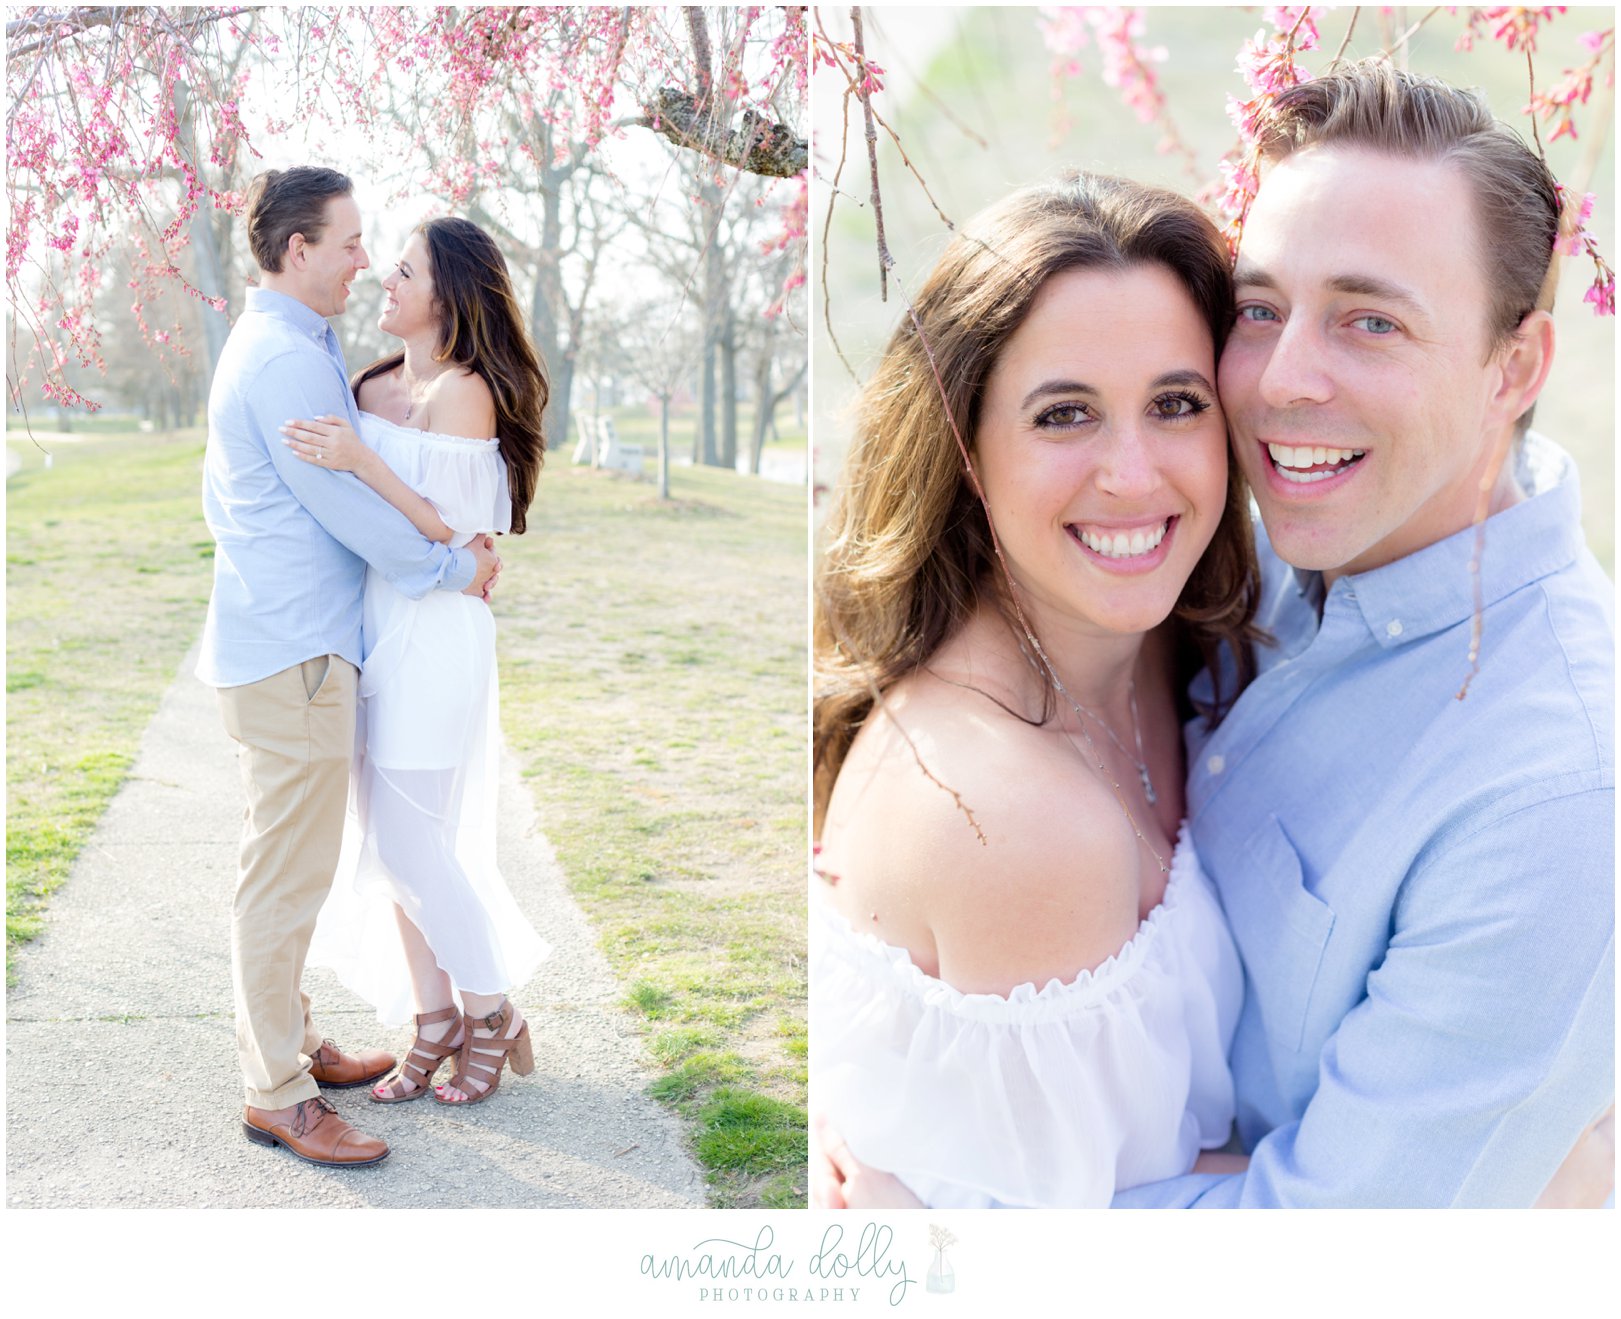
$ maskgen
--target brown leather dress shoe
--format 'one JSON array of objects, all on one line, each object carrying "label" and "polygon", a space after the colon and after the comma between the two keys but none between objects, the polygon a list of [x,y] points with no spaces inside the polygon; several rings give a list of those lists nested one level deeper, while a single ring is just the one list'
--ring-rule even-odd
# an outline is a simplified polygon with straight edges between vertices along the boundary
[{"label": "brown leather dress shoe", "polygon": [[290,1109],[272,1110],[244,1106],[243,1131],[250,1141],[271,1147],[281,1146],[305,1161],[322,1166],[351,1167],[377,1163],[389,1154],[385,1141],[362,1134],[338,1115],[333,1105],[323,1098],[317,1097],[302,1102]]},{"label": "brown leather dress shoe", "polygon": [[330,1040],[324,1040],[313,1057],[310,1074],[319,1085],[330,1088],[352,1088],[366,1085],[387,1075],[395,1066],[396,1060],[393,1055],[379,1049],[367,1049],[354,1056],[346,1055]]}]

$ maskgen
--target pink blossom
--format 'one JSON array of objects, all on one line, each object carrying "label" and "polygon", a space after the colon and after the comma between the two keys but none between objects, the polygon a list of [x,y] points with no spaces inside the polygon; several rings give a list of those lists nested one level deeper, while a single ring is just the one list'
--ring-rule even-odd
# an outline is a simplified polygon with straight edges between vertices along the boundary
[{"label": "pink blossom", "polygon": [[1615,316],[1615,283],[1613,275],[1605,271],[1596,279],[1584,296],[1584,302],[1594,305],[1596,315]]}]

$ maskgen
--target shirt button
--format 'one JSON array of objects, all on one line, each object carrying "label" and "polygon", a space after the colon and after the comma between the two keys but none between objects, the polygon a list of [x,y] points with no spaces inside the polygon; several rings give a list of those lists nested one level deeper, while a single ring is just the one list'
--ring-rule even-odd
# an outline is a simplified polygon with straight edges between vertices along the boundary
[{"label": "shirt button", "polygon": [[1386,629],[1387,635],[1394,638],[1400,636],[1403,631],[1403,625],[1399,619],[1394,619],[1387,623]]},{"label": "shirt button", "polygon": [[1224,771],[1225,765],[1225,758],[1218,754],[1209,757],[1207,761],[1207,769],[1210,774],[1215,775],[1219,775]]}]

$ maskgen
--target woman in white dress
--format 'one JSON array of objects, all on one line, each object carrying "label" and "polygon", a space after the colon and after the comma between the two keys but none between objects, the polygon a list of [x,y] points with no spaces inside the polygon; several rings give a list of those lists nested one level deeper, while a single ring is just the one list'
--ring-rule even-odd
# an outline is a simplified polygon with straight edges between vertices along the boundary
[{"label": "woman in white dress", "polygon": [[[1234,314],[1227,251],[1213,226],[1190,201],[1159,189],[1082,173],[1017,193],[978,218],[945,251],[867,384],[827,530],[816,595],[815,790],[819,853],[811,916],[812,1203],[831,1207],[895,1190],[897,1203],[958,1207],[1107,1205],[1117,1188],[1184,1173],[1229,1139],[1234,1097],[1225,1057],[1240,1003],[1242,973],[1217,901],[1184,835],[1181,730],[1189,674],[1227,647],[1249,675],[1258,579],[1244,490],[1229,465],[1215,366]],[[1224,690],[1206,716],[1217,719],[1238,693]],[[866,1175],[862,1197],[843,1180]]]},{"label": "woman in white dress", "polygon": [[[369,569],[364,594],[364,645],[351,820],[340,868],[310,951],[310,964],[331,966],[392,1025],[415,1012],[416,1038],[398,1070],[370,1092],[376,1102],[407,1102],[431,1093],[441,1103],[477,1103],[495,1093],[504,1063],[523,1076],[534,1068],[529,1028],[506,992],[526,980],[548,950],[505,888],[495,858],[499,733],[494,621],[485,600],[443,590],[411,601]],[[339,418],[292,421],[283,433],[298,456],[331,469],[351,471],[404,513],[426,537],[458,547],[483,534],[522,533],[544,453],[541,419],[547,396],[546,376],[525,332],[504,259],[490,237],[469,221],[449,217],[421,225],[383,285],[388,295],[378,328],[404,341],[402,349],[360,371],[352,382],[362,416],[359,436]],[[447,1084],[432,1083],[447,1058],[457,1063]]]}]

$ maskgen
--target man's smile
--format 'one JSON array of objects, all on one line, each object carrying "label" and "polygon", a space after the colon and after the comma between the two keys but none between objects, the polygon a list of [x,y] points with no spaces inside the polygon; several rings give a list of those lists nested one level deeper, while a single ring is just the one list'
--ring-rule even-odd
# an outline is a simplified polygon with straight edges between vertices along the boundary
[{"label": "man's smile", "polygon": [[1304,487],[1318,487],[1328,483],[1340,484],[1338,478],[1347,477],[1361,465],[1367,454],[1367,450],[1324,446],[1294,445],[1260,440],[1270,485],[1273,489],[1288,492],[1298,492]]}]

